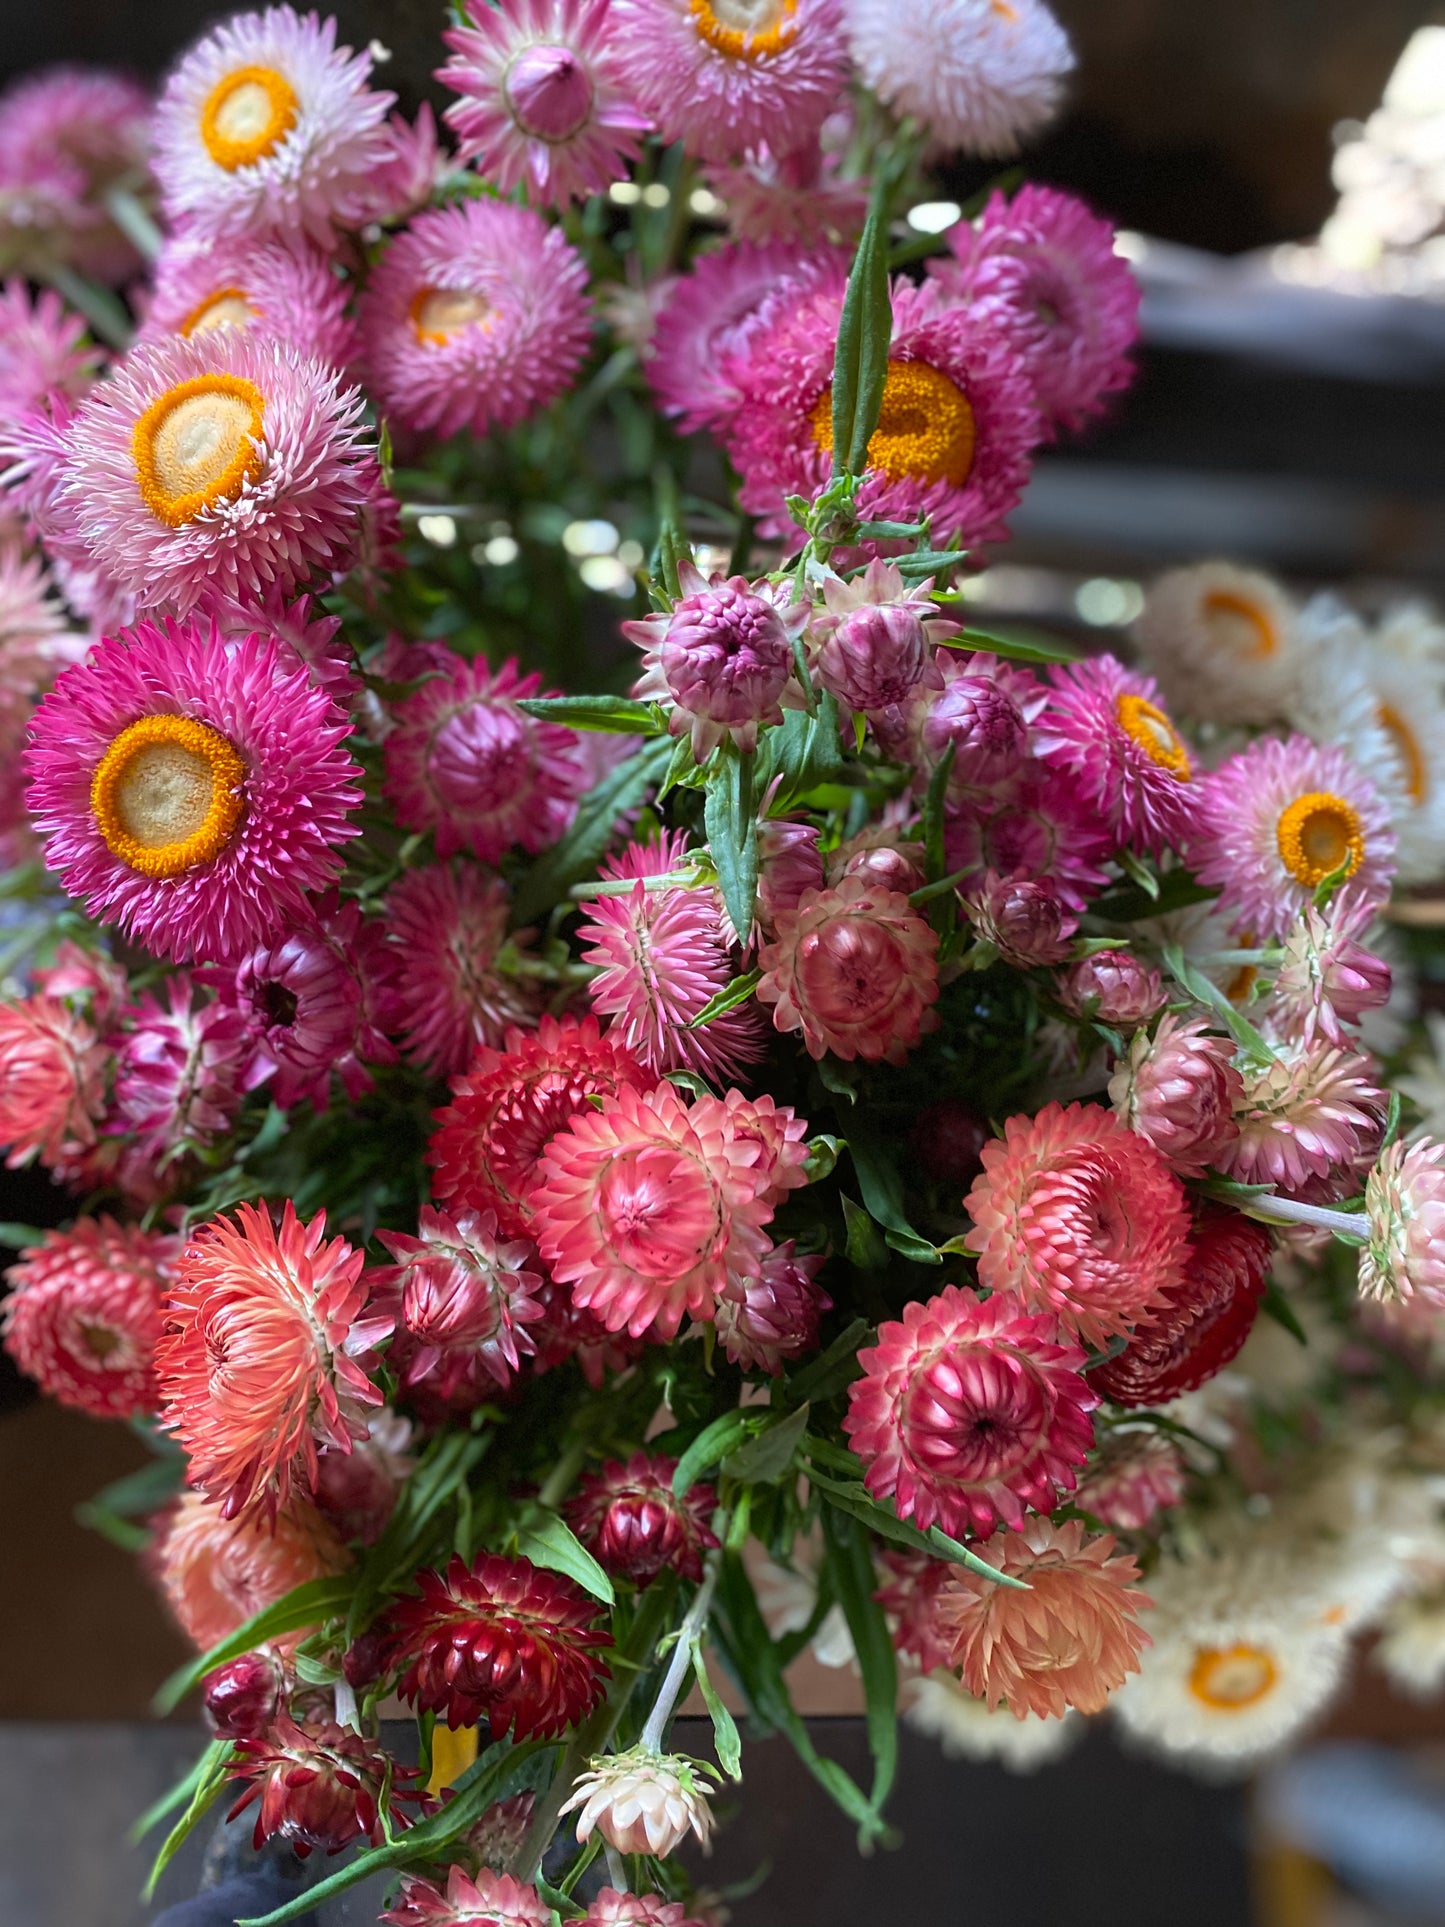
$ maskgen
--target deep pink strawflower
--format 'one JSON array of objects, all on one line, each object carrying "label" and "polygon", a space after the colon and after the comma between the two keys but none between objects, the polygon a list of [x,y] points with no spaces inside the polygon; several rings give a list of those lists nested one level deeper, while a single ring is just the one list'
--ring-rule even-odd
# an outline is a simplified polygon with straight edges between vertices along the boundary
[{"label": "deep pink strawflower", "polygon": [[1002,1523],[1018,1527],[1028,1510],[1052,1511],[1060,1492],[1069,1492],[1093,1442],[1092,1411],[1100,1401],[1081,1374],[1087,1353],[1065,1338],[1053,1316],[1028,1312],[1018,1298],[1003,1289],[984,1301],[972,1290],[949,1286],[932,1299],[906,1305],[902,1322],[884,1321],[876,1345],[858,1353],[864,1375],[852,1384],[843,1428],[865,1468],[865,1484],[875,1499],[892,1498],[899,1515],[926,1530],[935,1523],[952,1536],[985,1536]]},{"label": "deep pink strawflower", "polygon": [[943,688],[943,675],[934,658],[937,637],[955,632],[953,619],[938,614],[931,599],[932,577],[908,588],[897,565],[874,557],[862,576],[848,583],[830,575],[823,583],[824,612],[813,619],[808,636],[816,650],[813,666],[819,682],[847,709],[868,713],[903,704],[918,690]]},{"label": "deep pink strawflower", "polygon": [[760,946],[758,1000],[773,1006],[773,1023],[779,1031],[801,1031],[810,1056],[901,1063],[924,1032],[937,1027],[937,935],[906,898],[851,876],[835,888],[805,893],[796,910],[778,915],[774,939]]},{"label": "deep pink strawflower", "polygon": [[425,1204],[420,1210],[419,1236],[381,1230],[378,1236],[396,1263],[372,1271],[370,1287],[379,1300],[396,1295],[400,1334],[413,1341],[402,1348],[403,1382],[407,1388],[431,1379],[435,1394],[450,1402],[460,1384],[477,1392],[471,1403],[479,1403],[487,1380],[505,1387],[533,1347],[527,1328],[543,1319],[542,1280],[534,1247],[526,1240],[506,1240],[499,1235],[495,1213],[466,1211],[453,1214]]},{"label": "deep pink strawflower", "polygon": [[279,341],[338,370],[350,366],[356,358],[357,330],[346,311],[350,288],[328,255],[303,240],[218,239],[183,228],[167,241],[155,265],[153,287],[139,338],[148,341],[202,335],[213,329],[234,328]]},{"label": "deep pink strawflower", "polygon": [[453,1864],[446,1874],[444,1887],[415,1874],[403,1874],[398,1900],[380,1919],[380,1927],[551,1927],[554,1913],[533,1887],[505,1874],[482,1868],[473,1878],[459,1865]]},{"label": "deep pink strawflower", "polygon": [[1180,1504],[1186,1490],[1186,1467],[1179,1447],[1163,1433],[1140,1430],[1114,1432],[1079,1484],[1074,1501],[1077,1506],[1116,1531],[1141,1531],[1149,1527],[1161,1512]]},{"label": "deep pink strawflower", "polygon": [[400,1766],[376,1742],[329,1719],[301,1725],[282,1712],[263,1738],[241,1737],[234,1742],[236,1758],[227,1776],[247,1786],[226,1817],[232,1820],[259,1798],[253,1845],[258,1849],[273,1836],[288,1840],[299,1859],[317,1848],[334,1855],[358,1838],[378,1847],[384,1840],[382,1809],[392,1828],[406,1823],[393,1803],[420,1798],[419,1790],[407,1787],[419,1777],[417,1769]]},{"label": "deep pink strawflower", "polygon": [[26,1248],[5,1275],[12,1289],[3,1307],[4,1345],[17,1365],[60,1403],[99,1417],[125,1418],[153,1415],[159,1402],[153,1355],[162,1330],[162,1300],[178,1241],[103,1217],[79,1219],[68,1231],[47,1231],[40,1244]]},{"label": "deep pink strawflower", "polygon": [[1162,706],[1162,696],[1153,680],[1127,670],[1111,655],[1050,668],[1050,698],[1034,729],[1037,752],[1065,773],[1123,846],[1153,852],[1181,845],[1194,820],[1197,796],[1189,750]]},{"label": "deep pink strawflower", "polygon": [[963,898],[963,907],[981,942],[991,944],[1004,961],[1020,969],[1061,963],[1069,954],[1069,940],[1077,928],[1077,918],[1067,909],[1052,878],[1023,875],[1004,877],[989,869]]},{"label": "deep pink strawflower", "polygon": [[189,974],[181,969],[167,978],[163,1001],[148,992],[125,1013],[125,1032],[117,1047],[113,1126],[134,1140],[136,1149],[162,1172],[172,1159],[206,1149],[230,1129],[242,1105],[252,1056],[250,1030],[241,1012],[218,1001],[201,1001]]},{"label": "deep pink strawflower", "polygon": [[56,291],[45,287],[33,294],[24,281],[11,279],[0,285],[0,428],[7,428],[32,413],[47,412],[56,404],[76,404],[87,394],[98,377],[102,355],[88,340],[83,319],[65,307]]},{"label": "deep pink strawflower", "polygon": [[309,594],[288,599],[274,583],[263,593],[249,590],[240,602],[229,602],[219,597],[208,597],[203,606],[225,637],[259,634],[283,644],[282,659],[290,666],[292,659],[304,666],[312,683],[330,694],[342,712],[349,712],[363,694],[354,654],[342,630],[341,617],[328,615]]},{"label": "deep pink strawflower", "polygon": [[1243,1100],[1244,1087],[1231,1041],[1210,1031],[1207,1019],[1165,1013],[1153,1036],[1139,1030],[1109,1084],[1109,1095],[1117,1116],[1154,1146],[1182,1176],[1201,1177],[1210,1165],[1221,1166],[1240,1133],[1235,1114]]},{"label": "deep pink strawflower", "polygon": [[879,1544],[874,1565],[882,1580],[874,1596],[885,1612],[896,1652],[916,1661],[921,1672],[928,1673],[949,1665],[952,1643],[937,1623],[937,1603],[953,1569],[948,1562],[892,1543]]},{"label": "deep pink strawflower", "polygon": [[531,1371],[538,1377],[574,1360],[591,1388],[600,1389],[609,1375],[623,1372],[641,1355],[648,1341],[645,1337],[634,1339],[625,1332],[610,1333],[597,1315],[574,1304],[570,1288],[547,1277],[542,1286],[545,1319],[530,1332],[537,1345]]},{"label": "deep pink strawflower", "polygon": [[1181,1279],[1188,1247],[1189,1213],[1183,1188],[1158,1150],[1100,1107],[1050,1103],[1034,1116],[1018,1115],[1008,1119],[1003,1136],[983,1148],[983,1170],[963,1203],[974,1223],[965,1242],[978,1256],[978,1281],[990,1291],[1015,1291],[1030,1310],[1049,1310],[1087,1345],[1100,1348],[1147,1316]]},{"label": "deep pink strawflower", "polygon": [[1217,1158],[1220,1171],[1241,1183],[1274,1185],[1285,1193],[1325,1204],[1350,1194],[1373,1162],[1382,1136],[1388,1106],[1373,1060],[1356,1052],[1336,1049],[1319,1040],[1309,1044],[1285,1044],[1269,1066],[1244,1068],[1242,1094],[1236,1106],[1237,1137]]},{"label": "deep pink strawflower", "polygon": [[1285,939],[1283,959],[1273,985],[1269,1007],[1270,1023],[1284,1034],[1308,1042],[1317,1037],[1338,1048],[1349,1048],[1365,1014],[1388,1003],[1392,978],[1391,966],[1357,939],[1374,919],[1369,905],[1346,905],[1329,914],[1307,906]]},{"label": "deep pink strawflower", "polygon": [[950,811],[945,822],[945,858],[949,872],[964,871],[959,889],[968,891],[986,870],[1053,879],[1067,908],[1080,913],[1108,878],[1106,863],[1116,841],[1067,775],[1031,760],[987,803],[975,803]]},{"label": "deep pink strawflower", "polygon": [[1091,953],[1059,973],[1054,991],[1063,1007],[1080,1021],[1101,1023],[1128,1031],[1138,1028],[1158,1013],[1166,998],[1159,972],[1124,948]]},{"label": "deep pink strawflower", "polygon": [[708,1524],[717,1503],[713,1486],[695,1483],[680,1499],[674,1493],[672,1483],[678,1460],[638,1450],[626,1463],[610,1460],[600,1470],[585,1475],[563,1512],[568,1525],[608,1573],[644,1587],[669,1566],[694,1583],[701,1582],[703,1553],[719,1544]]},{"label": "deep pink strawflower", "polygon": [[13,1002],[0,1002],[0,1146],[7,1150],[6,1165],[13,1170],[37,1158],[48,1167],[74,1161],[96,1143],[96,1125],[104,1109],[103,1081],[109,1055],[89,1023],[58,998],[42,994]]},{"label": "deep pink strawflower", "polygon": [[480,1046],[500,1046],[510,1026],[530,1023],[534,1007],[524,979],[506,974],[498,967],[498,954],[508,940],[509,893],[503,880],[478,864],[461,858],[405,871],[388,892],[382,906],[387,948],[385,1028],[402,1034],[404,1055],[434,1075],[455,1076],[467,1069]]},{"label": "deep pink strawflower", "polygon": [[433,831],[438,856],[444,858],[466,849],[484,862],[497,862],[516,844],[533,853],[554,844],[570,825],[582,787],[582,772],[574,754],[575,733],[554,723],[537,720],[518,708],[518,701],[541,694],[540,674],[522,674],[513,658],[491,673],[485,658],[458,662],[450,674],[426,681],[396,706],[395,725],[385,743],[385,791],[405,829]]},{"label": "deep pink strawflower", "polygon": [[786,1363],[817,1349],[821,1317],[834,1303],[815,1281],[825,1259],[821,1254],[799,1256],[791,1239],[767,1252],[757,1269],[732,1277],[715,1305],[715,1320],[719,1339],[729,1360],[745,1370],[759,1370],[780,1377]]}]

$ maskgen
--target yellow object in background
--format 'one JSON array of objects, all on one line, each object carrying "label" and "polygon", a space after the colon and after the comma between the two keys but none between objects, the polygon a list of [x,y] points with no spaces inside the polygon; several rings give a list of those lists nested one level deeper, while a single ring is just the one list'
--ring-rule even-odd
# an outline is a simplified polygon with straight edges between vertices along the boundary
[{"label": "yellow object in background", "polygon": [[479,1745],[478,1730],[475,1726],[454,1730],[438,1722],[432,1733],[432,1768],[426,1791],[435,1797],[454,1784],[478,1756]]}]

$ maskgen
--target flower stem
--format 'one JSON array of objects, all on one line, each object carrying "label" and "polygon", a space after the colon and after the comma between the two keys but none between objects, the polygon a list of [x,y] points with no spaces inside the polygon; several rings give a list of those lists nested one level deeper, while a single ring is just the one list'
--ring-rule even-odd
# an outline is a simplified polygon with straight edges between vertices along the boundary
[{"label": "flower stem", "polygon": [[107,289],[81,275],[67,264],[59,261],[48,263],[42,277],[84,317],[94,335],[109,346],[121,352],[129,347],[132,332],[129,317],[120,301]]},{"label": "flower stem", "polygon": [[714,1554],[709,1561],[709,1567],[678,1633],[668,1669],[640,1739],[641,1748],[660,1754],[666,1728],[692,1662],[692,1645],[699,1637],[706,1620],[719,1574],[718,1557]]},{"label": "flower stem", "polygon": [[1370,1231],[1370,1218],[1365,1214],[1349,1213],[1272,1195],[1260,1195],[1240,1202],[1240,1209],[1247,1215],[1265,1223],[1282,1224],[1298,1224],[1327,1231],[1338,1235],[1368,1238]]},{"label": "flower stem", "polygon": [[578,1441],[568,1448],[556,1464],[540,1489],[538,1496],[541,1504],[551,1510],[565,1496],[574,1481],[586,1457],[586,1446],[584,1442]]},{"label": "flower stem", "polygon": [[160,254],[163,241],[161,232],[149,211],[130,188],[116,185],[106,195],[106,207],[115,223],[147,261],[154,261]]}]

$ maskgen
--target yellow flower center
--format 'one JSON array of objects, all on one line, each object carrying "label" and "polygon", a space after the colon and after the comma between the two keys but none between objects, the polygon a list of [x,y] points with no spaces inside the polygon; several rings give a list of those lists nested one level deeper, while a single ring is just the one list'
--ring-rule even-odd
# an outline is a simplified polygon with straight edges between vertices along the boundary
[{"label": "yellow flower center", "polygon": [[224,374],[210,374],[179,383],[153,402],[134,426],[132,450],[141,495],[157,519],[176,528],[218,501],[232,499],[260,469],[260,456],[253,442],[261,435],[265,398],[249,380]]},{"label": "yellow flower center", "polygon": [[[868,464],[892,480],[942,480],[957,488],[965,483],[973,466],[977,430],[971,403],[951,379],[924,362],[889,361],[878,425],[868,444]],[[832,384],[821,393],[811,412],[811,426],[816,445],[830,456],[833,451]]]},{"label": "yellow flower center", "polygon": [[427,287],[420,290],[411,303],[410,316],[418,341],[444,345],[450,336],[464,327],[477,323],[489,324],[494,312],[483,294],[470,290]]},{"label": "yellow flower center", "polygon": [[1116,716],[1120,726],[1157,766],[1168,770],[1181,781],[1191,781],[1192,768],[1187,748],[1168,715],[1154,704],[1133,693],[1123,693],[1116,699]]},{"label": "yellow flower center", "polygon": [[201,137],[210,155],[221,168],[230,173],[270,156],[296,123],[299,107],[297,95],[285,77],[271,68],[248,65],[225,76],[210,92],[201,114]]},{"label": "yellow flower center", "polygon": [[689,0],[695,30],[701,38],[728,58],[754,60],[771,57],[786,47],[798,32],[794,17],[798,0]]},{"label": "yellow flower center", "polygon": [[1210,1648],[1199,1651],[1189,1677],[1189,1690],[1211,1710],[1226,1712],[1240,1711],[1256,1704],[1271,1692],[1278,1680],[1278,1671],[1272,1657],[1261,1649],[1240,1643],[1225,1649]]},{"label": "yellow flower center", "polygon": [[1247,597],[1235,591],[1221,589],[1210,592],[1203,597],[1202,612],[1206,626],[1215,640],[1229,653],[1242,658],[1259,660],[1271,656],[1278,649],[1279,639],[1275,626],[1263,609]]},{"label": "yellow flower center", "polygon": [[176,876],[216,857],[230,840],[242,813],[245,764],[233,745],[219,732],[191,718],[154,714],[129,725],[110,744],[91,781],[91,809],[108,849],[131,868],[155,879]]},{"label": "yellow flower center", "polygon": [[1388,736],[1400,762],[1407,792],[1412,802],[1418,806],[1424,804],[1429,792],[1427,765],[1416,735],[1399,711],[1392,704],[1380,703],[1377,713],[1378,721]]},{"label": "yellow flower center", "polygon": [[1344,799],[1331,793],[1319,792],[1300,796],[1281,813],[1277,826],[1277,842],[1281,860],[1290,874],[1306,888],[1315,889],[1327,877],[1342,869],[1346,878],[1353,876],[1365,859],[1365,846],[1359,813]]},{"label": "yellow flower center", "polygon": [[201,302],[181,324],[179,332],[185,338],[225,327],[247,328],[253,320],[253,311],[241,289],[234,287],[228,287],[217,291]]}]

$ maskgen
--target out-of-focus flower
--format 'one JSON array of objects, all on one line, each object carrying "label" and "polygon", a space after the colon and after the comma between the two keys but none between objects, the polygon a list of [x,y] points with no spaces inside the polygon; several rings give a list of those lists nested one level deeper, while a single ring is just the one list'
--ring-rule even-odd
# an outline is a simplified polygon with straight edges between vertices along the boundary
[{"label": "out-of-focus flower", "polygon": [[1055,991],[1062,1006],[1081,1021],[1096,1022],[1128,1031],[1144,1024],[1157,1014],[1166,999],[1159,972],[1125,948],[1091,953],[1058,974]]},{"label": "out-of-focus flower", "polygon": [[220,1508],[195,1491],[187,1491],[163,1522],[148,1556],[149,1567],[170,1609],[188,1637],[202,1653],[229,1636],[248,1620],[301,1584],[345,1572],[351,1558],[333,1530],[307,1502],[295,1497],[269,1521],[257,1518],[228,1519]]},{"label": "out-of-focus flower", "polygon": [[1369,1220],[1369,1237],[1359,1261],[1359,1284],[1362,1294],[1392,1304],[1419,1297],[1445,1311],[1445,1147],[1427,1138],[1408,1146],[1398,1140],[1382,1154],[1366,1185],[1366,1209]]},{"label": "out-of-focus flower", "polygon": [[1074,1502],[1081,1509],[1117,1531],[1146,1530],[1161,1511],[1179,1504],[1185,1493],[1186,1467],[1178,1446],[1162,1432],[1140,1431],[1114,1431],[1079,1483]]},{"label": "out-of-focus flower", "polygon": [[249,237],[217,238],[184,228],[168,240],[156,264],[154,282],[140,335],[141,340],[162,340],[174,336],[189,338],[222,328],[245,330],[277,341],[340,370],[350,365],[356,357],[356,327],[346,312],[349,288],[327,255],[300,239],[257,240]]},{"label": "out-of-focus flower", "polygon": [[706,1852],[710,1847],[713,1819],[708,1788],[700,1769],[682,1757],[665,1755],[640,1747],[593,1760],[560,1812],[577,1812],[576,1830],[578,1841],[585,1843],[596,1829],[616,1852],[667,1858],[691,1833]]},{"label": "out-of-focus flower", "polygon": [[88,339],[82,318],[66,309],[56,291],[44,287],[33,293],[22,280],[12,279],[0,284],[0,432],[28,415],[78,403],[96,382],[102,357]]},{"label": "out-of-focus flower", "polygon": [[14,1002],[0,1002],[0,1145],[8,1149],[7,1166],[14,1169],[36,1158],[50,1168],[83,1156],[96,1140],[96,1125],[104,1106],[103,1081],[109,1054],[89,1023],[58,998],[42,994]]},{"label": "out-of-focus flower", "polygon": [[135,248],[114,221],[105,201],[110,188],[142,189],[147,161],[151,104],[144,89],[128,76],[98,68],[61,65],[21,78],[0,97],[0,270],[43,281],[56,265],[67,265],[104,282],[119,283],[140,266]]},{"label": "out-of-focus flower", "polygon": [[1124,846],[1157,852],[1166,846],[1178,847],[1192,821],[1195,799],[1192,762],[1185,743],[1159,701],[1160,693],[1152,680],[1125,669],[1112,655],[1052,668],[1049,702],[1036,724],[1036,747],[1045,760],[1068,773],[1084,798]]},{"label": "out-of-focus flower", "polygon": [[1223,723],[1260,724],[1278,719],[1301,666],[1297,640],[1297,612],[1284,590],[1269,576],[1221,560],[1166,572],[1151,585],[1135,633],[1147,659],[1173,706],[1185,717]]}]

